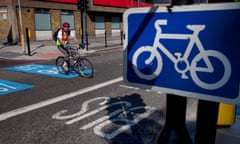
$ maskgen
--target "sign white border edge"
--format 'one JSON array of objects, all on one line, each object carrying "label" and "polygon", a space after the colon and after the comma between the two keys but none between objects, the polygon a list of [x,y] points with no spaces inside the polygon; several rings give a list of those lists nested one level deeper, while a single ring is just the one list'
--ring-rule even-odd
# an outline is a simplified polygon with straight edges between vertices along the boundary
[{"label": "sign white border edge", "polygon": [[[239,88],[238,97],[234,98],[235,99],[219,97],[200,93],[182,91],[182,90],[173,89],[147,85],[143,84],[129,82],[127,79],[127,53],[128,29],[128,16],[132,14],[135,14],[146,13],[150,12],[153,7],[147,8],[132,8],[125,11],[123,15],[125,39],[123,47],[124,53],[123,77],[123,80],[125,84],[131,86],[138,87],[142,89],[150,89],[150,90],[159,92],[160,91],[162,92],[175,94],[181,96],[194,98],[211,101],[218,102],[222,102],[227,103],[236,104],[240,102],[240,85],[239,83]],[[202,11],[209,10],[207,11],[216,10],[229,10],[240,9],[240,2],[232,2],[230,3],[221,3],[201,4],[197,4],[181,6],[175,6],[171,8],[172,12],[178,12],[197,11]],[[157,13],[161,13],[160,12],[164,13],[168,12],[168,11],[167,7],[155,7]]]}]

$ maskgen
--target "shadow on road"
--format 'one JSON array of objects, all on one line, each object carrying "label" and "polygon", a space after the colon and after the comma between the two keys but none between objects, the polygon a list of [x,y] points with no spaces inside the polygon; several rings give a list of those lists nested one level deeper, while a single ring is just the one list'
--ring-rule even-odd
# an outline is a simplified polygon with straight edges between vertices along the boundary
[{"label": "shadow on road", "polygon": [[107,107],[108,116],[110,117],[107,123],[112,125],[109,127],[105,127],[102,129],[105,133],[104,137],[108,139],[110,144],[150,144],[154,143],[157,134],[161,128],[161,124],[156,122],[156,116],[159,120],[164,117],[163,111],[159,111],[152,107],[146,105],[140,95],[136,93],[131,95],[121,96],[114,98],[110,98],[106,105],[112,105]]}]

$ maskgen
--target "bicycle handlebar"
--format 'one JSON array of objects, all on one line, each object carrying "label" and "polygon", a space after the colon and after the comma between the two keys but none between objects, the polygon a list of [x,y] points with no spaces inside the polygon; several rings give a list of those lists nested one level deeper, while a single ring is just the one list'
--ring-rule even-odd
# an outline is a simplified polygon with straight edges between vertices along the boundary
[{"label": "bicycle handlebar", "polygon": [[167,20],[165,19],[159,19],[161,20],[157,20],[156,23],[158,23],[160,25],[167,25]]},{"label": "bicycle handlebar", "polygon": [[85,48],[85,44],[83,43],[81,43],[77,46],[70,46],[70,49],[76,50],[80,49],[84,49]]},{"label": "bicycle handlebar", "polygon": [[155,23],[155,28],[157,29],[161,29],[160,26],[161,25],[167,25],[167,20],[165,19],[159,19],[161,20],[157,20]]}]

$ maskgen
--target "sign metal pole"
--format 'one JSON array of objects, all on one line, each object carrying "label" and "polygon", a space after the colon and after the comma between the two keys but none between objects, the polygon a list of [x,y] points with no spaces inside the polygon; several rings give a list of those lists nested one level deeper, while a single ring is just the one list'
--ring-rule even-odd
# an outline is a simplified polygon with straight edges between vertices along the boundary
[{"label": "sign metal pole", "polygon": [[[185,125],[186,117],[186,110],[187,98],[172,94],[167,94],[167,105],[166,120],[165,125],[158,139],[158,144],[168,144],[172,143],[183,144],[192,144],[192,141],[190,136],[186,128],[186,123]],[[193,4],[194,2],[191,0],[172,0],[171,3],[172,6],[177,5]]]},{"label": "sign metal pole", "polygon": [[218,115],[219,105],[219,103],[215,102],[207,101],[203,100],[199,100],[198,105],[197,120],[196,129],[195,140],[195,144],[215,144],[216,132]]}]

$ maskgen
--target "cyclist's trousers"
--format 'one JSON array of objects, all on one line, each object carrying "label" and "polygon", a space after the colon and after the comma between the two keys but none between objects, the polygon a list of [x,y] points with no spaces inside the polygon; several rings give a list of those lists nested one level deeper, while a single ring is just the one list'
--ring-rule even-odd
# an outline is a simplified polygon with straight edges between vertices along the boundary
[{"label": "cyclist's trousers", "polygon": [[70,51],[69,53],[68,49],[65,48],[61,45],[57,47],[59,50],[60,51],[64,54],[64,58],[66,61],[68,65],[68,69],[70,66]]}]

